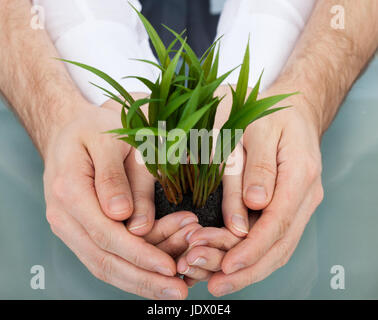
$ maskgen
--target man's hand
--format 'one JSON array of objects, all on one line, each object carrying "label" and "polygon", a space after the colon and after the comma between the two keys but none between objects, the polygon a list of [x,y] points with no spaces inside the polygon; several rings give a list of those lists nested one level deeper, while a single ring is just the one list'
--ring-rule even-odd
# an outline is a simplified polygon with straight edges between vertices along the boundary
[{"label": "man's hand", "polygon": [[[222,262],[225,254],[243,240],[243,238],[237,236],[225,227],[221,228],[209,227],[204,228],[200,228],[189,234],[187,238],[189,249],[178,259],[177,266],[178,272],[185,275],[184,280],[190,288],[200,281],[210,280],[209,287],[210,292],[213,293],[212,278],[214,273],[219,274],[223,274],[222,269]],[[258,213],[254,212],[249,214],[248,219],[249,226],[252,227],[261,215]]]},{"label": "man's hand", "polygon": [[[378,46],[378,32],[376,16],[378,12],[378,3],[373,0],[366,1],[363,6],[355,2],[347,1],[322,0],[317,2],[311,17],[282,73],[271,88],[264,94],[269,95],[298,91],[303,93],[284,101],[286,105],[294,105],[289,109],[278,112],[257,121],[248,127],[245,133],[243,144],[246,155],[244,174],[237,176],[224,176],[224,186],[223,210],[226,227],[236,235],[240,235],[240,231],[248,232],[246,239],[242,241],[226,253],[222,262],[222,272],[217,273],[209,280],[209,289],[214,295],[219,296],[239,290],[247,285],[262,280],[272,272],[286,263],[292,254],[311,215],[322,200],[320,140],[322,135],[330,124],[347,92]],[[331,28],[330,23],[332,5],[344,6],[346,26],[342,30]],[[261,216],[249,231],[247,209],[262,210]]]},{"label": "man's hand", "polygon": [[[178,264],[179,272],[190,266],[191,278],[198,280],[204,280],[199,275],[211,276],[202,269],[215,272],[222,270],[210,278],[209,289],[212,294],[219,296],[239,290],[245,286],[263,279],[288,261],[298,243],[308,221],[323,197],[323,191],[321,183],[321,164],[319,128],[317,118],[303,96],[297,95],[284,102],[294,107],[276,113],[257,121],[248,127],[243,138],[245,161],[244,173],[224,177],[223,212],[225,224],[230,232],[226,235],[224,230],[208,229],[201,230],[192,235],[189,240],[191,249],[185,259],[181,259]],[[276,86],[263,95],[272,95],[286,90]],[[248,213],[248,208],[255,211],[263,210],[261,216],[255,213]],[[235,228],[235,221],[244,221],[244,227],[239,225]],[[243,227],[247,235],[245,239],[239,238],[246,235],[240,232]],[[231,104],[225,99],[223,108]],[[233,219],[235,214],[240,219]],[[205,256],[207,261],[202,260]]]},{"label": "man's hand", "polygon": [[[218,235],[218,242],[214,244],[216,230],[196,232],[189,240],[191,247],[202,244],[199,248],[195,247],[187,255],[187,262],[193,264],[198,255],[209,257],[209,248],[203,249],[202,245],[213,246],[215,260],[211,263],[215,266],[211,271],[217,271],[220,260],[222,272],[218,272],[209,280],[209,289],[212,294],[219,296],[236,291],[252,283],[260,281],[289,260],[312,214],[323,198],[323,192],[321,181],[320,131],[317,125],[318,121],[310,106],[302,96],[297,95],[284,102],[294,107],[276,113],[257,121],[248,127],[243,138],[243,144],[245,152],[245,165],[244,172],[236,176],[225,176],[224,180],[223,211],[226,227],[236,235]],[[245,221],[245,227],[250,229],[245,239],[240,242],[239,233],[234,228],[232,215],[236,214]],[[274,86],[266,95],[277,94],[285,90]],[[263,210],[261,216],[250,214],[248,219],[248,208],[254,210]],[[227,250],[225,256],[220,250]],[[181,266],[182,262],[178,266],[179,272]]]},{"label": "man's hand", "polygon": [[[156,246],[162,239],[155,240],[154,236],[150,236],[153,246],[141,238],[130,233],[121,221],[129,217],[134,210],[135,215],[144,214],[143,226],[150,220],[153,227],[154,215],[153,189],[154,181],[143,165],[137,164],[133,150],[126,144],[103,132],[121,126],[119,113],[106,107],[100,108],[91,106],[83,109],[82,113],[53,135],[46,150],[44,183],[47,208],[47,218],[55,234],[63,240],[95,276],[124,290],[149,298],[180,299],[187,296],[187,287],[181,279],[174,277],[176,273],[176,264],[171,256]],[[198,221],[193,214],[188,213],[177,224],[157,224],[155,232],[168,236],[176,232],[178,226],[181,228]],[[182,232],[191,231],[184,228]]]}]

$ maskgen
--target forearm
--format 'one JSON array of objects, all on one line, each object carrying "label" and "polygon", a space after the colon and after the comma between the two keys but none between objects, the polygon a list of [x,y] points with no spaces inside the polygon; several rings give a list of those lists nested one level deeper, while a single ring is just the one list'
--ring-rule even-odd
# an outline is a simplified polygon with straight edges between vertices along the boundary
[{"label": "forearm", "polygon": [[54,130],[63,124],[77,112],[88,104],[82,96],[70,78],[63,63],[54,59],[58,54],[45,30],[33,30],[30,26],[30,1],[24,0],[2,0],[0,4],[0,58],[0,89],[22,122],[42,155],[44,154],[48,139],[54,134]]},{"label": "forearm", "polygon": [[[344,98],[361,71],[371,58],[378,46],[378,1],[374,0],[357,1],[343,0],[319,0],[305,29],[287,64],[277,81],[278,86],[291,87],[301,92],[309,104],[318,122],[319,134],[323,134],[330,124]],[[332,15],[331,8],[335,5],[342,5],[345,9],[345,29],[332,29],[331,24]]]}]

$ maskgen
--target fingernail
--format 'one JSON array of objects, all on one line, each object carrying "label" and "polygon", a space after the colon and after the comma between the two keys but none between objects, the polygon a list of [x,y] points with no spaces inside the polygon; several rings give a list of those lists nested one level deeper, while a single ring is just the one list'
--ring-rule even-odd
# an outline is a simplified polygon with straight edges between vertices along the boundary
[{"label": "fingernail", "polygon": [[180,227],[183,228],[183,227],[192,223],[197,223],[198,221],[198,219],[194,217],[189,217],[185,219],[181,222]]},{"label": "fingernail", "polygon": [[126,196],[124,195],[120,195],[116,196],[109,200],[108,207],[110,213],[115,215],[119,214],[124,214],[129,210],[130,206],[129,202]]},{"label": "fingernail", "polygon": [[156,272],[166,276],[174,276],[174,273],[169,268],[161,266],[155,266],[155,268],[154,268]]},{"label": "fingernail", "polygon": [[221,296],[229,294],[233,292],[234,290],[234,288],[232,284],[228,283],[226,283],[219,285],[215,290],[216,297],[217,296]]},{"label": "fingernail", "polygon": [[195,269],[194,268],[190,268],[189,266],[182,272],[180,272],[181,274],[186,275],[190,275],[194,273],[195,271]]},{"label": "fingernail", "polygon": [[191,245],[190,243],[189,248],[191,248],[195,246],[207,245],[208,243],[208,241],[204,240],[198,240],[194,241]]},{"label": "fingernail", "polygon": [[200,266],[206,265],[207,261],[208,260],[202,257],[198,257],[198,258],[193,261],[195,262],[190,263],[191,265]]},{"label": "fingernail", "polygon": [[233,265],[230,272],[228,273],[233,273],[240,270],[245,268],[246,267],[245,264],[241,263],[240,263]]},{"label": "fingernail", "polygon": [[249,186],[246,193],[246,198],[250,201],[256,203],[265,203],[266,201],[267,195],[264,187],[263,186],[253,185],[254,186]]},{"label": "fingernail", "polygon": [[182,299],[181,293],[178,289],[172,288],[166,288],[161,291],[161,292],[157,294],[157,297],[160,299]]},{"label": "fingernail", "polygon": [[246,218],[243,216],[238,214],[234,214],[231,219],[234,229],[235,229],[240,232],[247,234],[248,234],[248,227]]},{"label": "fingernail", "polygon": [[190,238],[192,235],[196,230],[192,230],[189,232],[188,233],[185,238],[188,243],[190,239]]},{"label": "fingernail", "polygon": [[135,215],[132,217],[132,221],[130,225],[128,226],[128,230],[132,231],[143,227],[147,225],[148,220],[146,215],[144,214],[138,214],[140,215]]}]

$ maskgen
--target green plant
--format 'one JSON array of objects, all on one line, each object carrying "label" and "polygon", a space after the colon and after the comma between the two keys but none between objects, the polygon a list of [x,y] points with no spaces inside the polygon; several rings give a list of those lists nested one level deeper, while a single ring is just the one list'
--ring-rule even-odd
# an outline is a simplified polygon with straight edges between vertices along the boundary
[{"label": "green plant", "polygon": [[[232,94],[232,108],[228,119],[220,130],[215,146],[213,146],[213,137],[209,136],[209,143],[196,144],[197,150],[191,149],[193,141],[188,132],[193,129],[211,131],[214,125],[215,115],[222,98],[216,96],[215,91],[236,68],[218,77],[219,51],[219,39],[214,42],[199,59],[183,37],[184,32],[179,34],[165,26],[166,29],[174,35],[174,39],[168,47],[164,45],[157,33],[145,17],[134,8],[145,27],[158,57],[159,64],[145,60],[138,60],[151,64],[160,70],[160,77],[154,83],[145,78],[135,77],[151,90],[150,98],[136,100],[115,80],[100,70],[78,62],[63,60],[83,68],[97,75],[113,87],[120,95],[119,97],[106,89],[94,84],[98,88],[104,91],[105,95],[122,105],[121,117],[123,128],[112,130],[108,133],[116,134],[118,138],[137,148],[148,146],[154,155],[154,160],[162,158],[168,161],[145,161],[146,168],[161,184],[169,201],[176,204],[181,202],[184,194],[191,191],[193,195],[193,204],[198,207],[203,206],[209,195],[217,189],[224,173],[226,160],[235,147],[241,137],[240,133],[252,122],[286,107],[268,109],[272,106],[295,93],[278,95],[257,100],[261,77],[247,97],[250,55],[248,41],[236,88],[230,86]],[[172,129],[181,129],[181,134],[172,139],[167,139]],[[140,108],[148,104],[148,116],[144,115]],[[204,161],[200,155],[204,154],[213,155]],[[165,128],[158,127],[160,121],[165,121]],[[176,44],[180,45],[179,50],[173,50]],[[227,135],[222,133],[228,131]]]}]

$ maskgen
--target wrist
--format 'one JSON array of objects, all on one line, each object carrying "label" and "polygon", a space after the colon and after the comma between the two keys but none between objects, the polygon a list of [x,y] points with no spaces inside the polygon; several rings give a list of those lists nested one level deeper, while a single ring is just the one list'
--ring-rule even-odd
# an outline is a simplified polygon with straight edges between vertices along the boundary
[{"label": "wrist", "polygon": [[96,107],[88,102],[88,101],[81,96],[76,96],[69,99],[65,98],[61,100],[65,100],[44,106],[49,109],[49,110],[45,116],[36,123],[34,131],[33,129],[28,130],[38,149],[44,161],[45,160],[50,145],[54,144],[54,141],[61,131],[71,123],[77,119],[84,115],[88,115],[89,112],[94,111]]},{"label": "wrist", "polygon": [[327,127],[324,122],[323,107],[324,104],[318,91],[301,81],[292,81],[286,78],[280,78],[268,89],[269,95],[273,95],[294,92],[299,92],[299,94],[292,96],[283,102],[286,105],[290,105],[305,118],[311,124],[320,140]]}]

